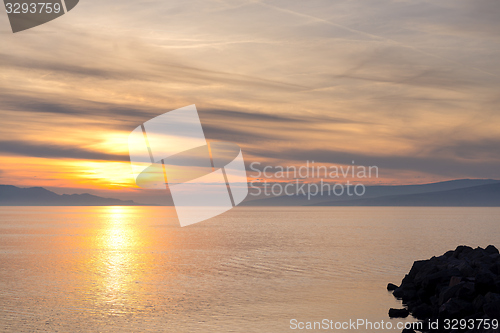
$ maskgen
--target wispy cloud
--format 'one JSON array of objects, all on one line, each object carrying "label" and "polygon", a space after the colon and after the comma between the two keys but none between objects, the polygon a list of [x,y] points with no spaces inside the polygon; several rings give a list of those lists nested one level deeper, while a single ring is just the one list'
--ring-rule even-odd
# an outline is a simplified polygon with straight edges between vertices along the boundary
[{"label": "wispy cloud", "polygon": [[46,145],[35,143],[16,141],[0,141],[0,154],[5,155],[13,155],[37,157],[52,158],[62,158],[79,159],[94,160],[117,161],[129,161],[129,155],[119,155],[90,150],[79,147],[74,147],[67,145],[61,146],[52,144]]},{"label": "wispy cloud", "polygon": [[13,164],[12,155],[79,159],[83,161],[124,161],[127,151],[127,133],[143,122],[167,111],[196,103],[208,139],[238,142],[248,158],[270,163],[280,160],[295,162],[315,159],[330,163],[367,162],[388,170],[386,178],[406,182],[408,171],[420,180],[427,177],[483,177],[500,178],[497,144],[500,140],[498,104],[500,100],[500,36],[500,4],[495,0],[394,1],[388,0],[335,2],[324,0],[293,2],[282,0],[203,0],[143,2],[126,0],[118,2],[84,1],[69,14],[48,24],[17,34],[9,34],[5,15],[0,15],[2,46],[0,50],[0,113],[4,127],[0,134],[1,152]]}]

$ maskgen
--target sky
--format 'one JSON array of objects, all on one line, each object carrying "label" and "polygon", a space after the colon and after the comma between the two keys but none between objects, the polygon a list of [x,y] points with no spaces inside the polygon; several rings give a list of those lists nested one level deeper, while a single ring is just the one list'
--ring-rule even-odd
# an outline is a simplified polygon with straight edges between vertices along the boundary
[{"label": "sky", "polygon": [[379,166],[379,178],[366,180],[366,184],[414,184],[462,178],[500,178],[500,3],[496,0],[391,1],[383,0],[360,1],[222,0],[176,1],[82,0],[71,12],[42,26],[12,34],[4,8],[0,8],[0,183],[24,187],[42,186],[60,193],[88,193],[137,200],[155,195],[137,188],[131,170],[127,140],[131,131],[144,122],[168,111],[196,104],[207,140],[233,142],[241,147],[251,179],[250,162],[273,166],[300,166],[309,161],[324,165],[355,165]]}]

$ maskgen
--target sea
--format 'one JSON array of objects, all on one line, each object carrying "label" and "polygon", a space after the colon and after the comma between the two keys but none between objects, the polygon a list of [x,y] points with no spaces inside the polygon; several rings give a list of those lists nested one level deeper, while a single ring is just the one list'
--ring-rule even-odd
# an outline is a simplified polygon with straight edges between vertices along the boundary
[{"label": "sea", "polygon": [[401,332],[401,325],[413,325],[414,319],[389,319],[388,309],[403,307],[386,289],[388,282],[399,284],[414,262],[442,254],[461,245],[485,247],[490,244],[500,247],[500,208],[422,207],[238,207],[212,219],[186,227],[180,228],[174,207],[153,207],[111,206],[107,207],[0,207],[0,328],[2,332],[293,332]]}]

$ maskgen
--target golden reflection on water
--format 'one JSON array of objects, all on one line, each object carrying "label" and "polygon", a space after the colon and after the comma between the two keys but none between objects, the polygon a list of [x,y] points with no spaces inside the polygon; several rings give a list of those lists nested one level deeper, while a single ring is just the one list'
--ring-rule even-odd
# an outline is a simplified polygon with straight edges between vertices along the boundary
[{"label": "golden reflection on water", "polygon": [[109,211],[109,217],[99,236],[97,237],[96,247],[101,249],[97,262],[97,271],[102,272],[101,277],[98,281],[102,286],[103,291],[107,301],[114,301],[126,295],[130,289],[131,284],[137,279],[140,271],[137,266],[146,261],[140,260],[143,256],[140,251],[141,241],[138,237],[140,232],[133,222],[128,220],[124,212],[125,207],[106,207]]},{"label": "golden reflection on water", "polygon": [[[148,212],[136,207],[129,207],[114,206],[108,207],[96,208],[96,222],[87,230],[85,240],[81,248],[86,254],[81,266],[84,271],[85,281],[83,281],[85,298],[95,305],[110,314],[128,313],[138,311],[147,306],[148,300],[145,295],[149,294],[148,290],[152,284],[147,282],[151,277],[151,272],[154,268],[154,255],[153,248],[165,235],[159,238],[157,232],[149,225],[145,224],[141,218]],[[167,242],[162,247],[169,246]]]}]

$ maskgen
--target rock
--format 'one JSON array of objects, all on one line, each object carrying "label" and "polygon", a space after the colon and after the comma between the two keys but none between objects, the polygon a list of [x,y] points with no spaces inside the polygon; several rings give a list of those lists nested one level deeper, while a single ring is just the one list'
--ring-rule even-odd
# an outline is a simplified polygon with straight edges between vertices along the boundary
[{"label": "rock", "polygon": [[399,299],[400,299],[404,296],[404,292],[403,288],[399,287],[393,291],[393,296]]},{"label": "rock", "polygon": [[417,295],[417,291],[414,289],[403,289],[403,294],[402,299],[401,297],[403,303],[406,304],[409,302],[410,302],[415,299]]},{"label": "rock", "polygon": [[449,258],[453,257],[454,251],[452,250],[448,251],[443,255],[443,256],[447,258]]},{"label": "rock", "polygon": [[432,316],[434,311],[432,307],[430,305],[426,304],[421,304],[413,309],[412,314],[414,317],[420,320],[424,320],[431,317]]},{"label": "rock", "polygon": [[496,262],[492,264],[489,267],[489,271],[496,275],[497,276],[499,276],[500,274],[500,263]]},{"label": "rock", "polygon": [[456,268],[460,271],[461,275],[462,276],[466,277],[470,277],[473,276],[474,272],[474,269],[470,266],[468,262],[462,261],[461,262]]},{"label": "rock", "polygon": [[456,294],[458,298],[469,302],[473,302],[473,301],[477,295],[475,288],[475,284],[471,282],[465,282],[460,288]]},{"label": "rock", "polygon": [[462,259],[464,255],[474,250],[470,247],[466,246],[458,246],[455,250],[453,256],[454,257],[460,259]]},{"label": "rock", "polygon": [[409,316],[409,311],[406,309],[405,308],[401,309],[397,309],[391,308],[389,311],[389,317],[392,318],[405,318]]},{"label": "rock", "polygon": [[484,303],[483,308],[486,315],[491,318],[500,318],[500,294],[494,293],[488,293],[484,298]]},{"label": "rock", "polygon": [[485,249],[485,253],[486,252],[489,254],[498,254],[500,253],[498,249],[492,245],[488,245]]},{"label": "rock", "polygon": [[398,286],[394,284],[390,283],[387,285],[387,290],[389,291],[393,291],[398,288]]},{"label": "rock", "polygon": [[452,298],[442,305],[439,310],[439,317],[442,318],[463,319],[468,316],[474,313],[473,305],[469,302],[456,298]]},{"label": "rock", "polygon": [[496,278],[494,274],[489,271],[484,270],[484,271],[479,272],[475,277],[475,286],[478,293],[481,294],[485,295],[489,292],[495,292],[496,290],[495,278]]},{"label": "rock", "polygon": [[450,298],[455,297],[455,296],[465,283],[466,282],[462,282],[462,283],[455,285],[451,287],[447,287],[443,289],[442,290],[439,296],[439,299],[438,304],[441,305],[447,302]]},{"label": "rock", "polygon": [[[389,314],[391,318],[400,317],[405,318],[409,314],[425,323],[430,323],[444,319],[500,319],[500,253],[496,247],[490,245],[484,249],[479,247],[474,249],[467,246],[459,246],[453,251],[449,251],[440,256],[414,262],[408,274],[404,277],[400,286],[390,283],[387,287],[395,297],[402,300],[407,309],[390,309]],[[473,333],[490,333],[490,330],[476,329]],[[442,328],[438,332],[456,332]],[[402,332],[412,332],[410,329]]]},{"label": "rock", "polygon": [[458,284],[462,281],[462,277],[458,276],[453,276],[450,280],[449,287],[452,287]]},{"label": "rock", "polygon": [[485,301],[484,297],[483,295],[479,295],[473,300],[472,304],[477,313],[478,312],[483,309],[483,308]]},{"label": "rock", "polygon": [[460,271],[458,269],[454,269],[450,270],[447,269],[445,270],[438,271],[434,273],[424,277],[422,280],[422,287],[428,290],[433,291],[439,284],[443,284],[449,285],[449,281],[450,281],[452,277],[460,274]]},{"label": "rock", "polygon": [[419,305],[423,304],[420,300],[416,299],[416,300],[409,301],[406,305],[411,314],[412,312],[413,314],[414,309],[418,307]]}]

